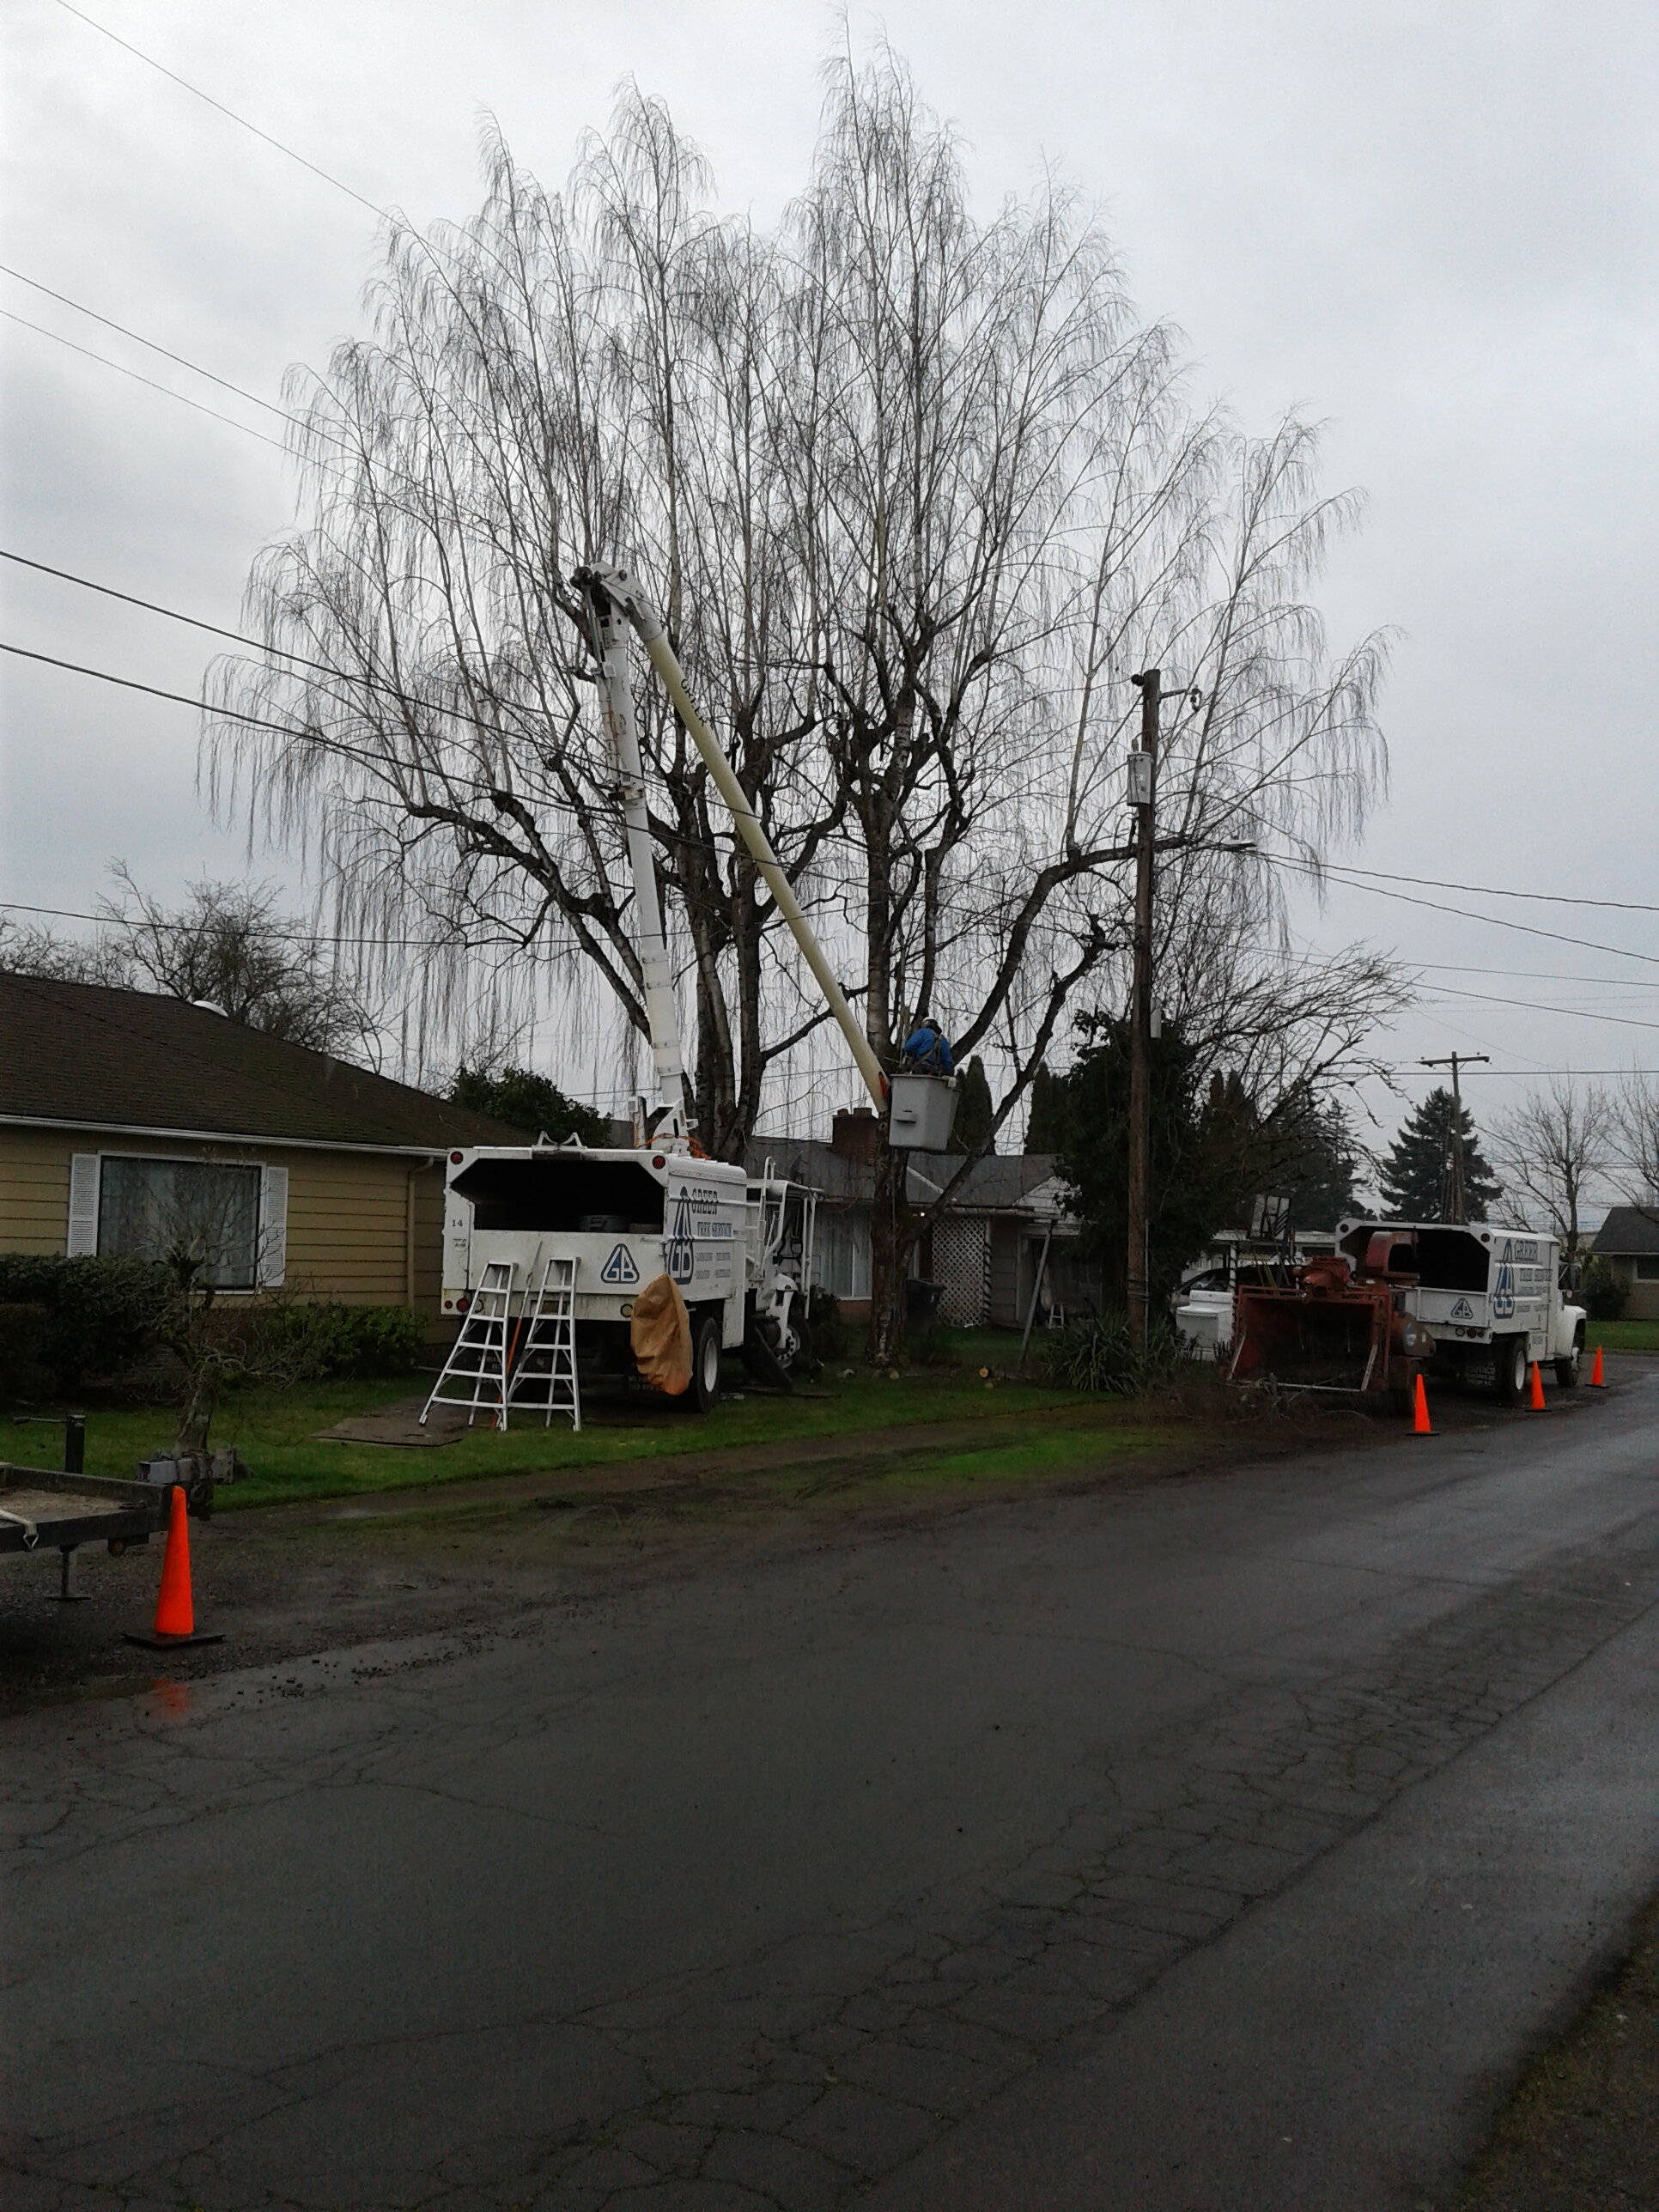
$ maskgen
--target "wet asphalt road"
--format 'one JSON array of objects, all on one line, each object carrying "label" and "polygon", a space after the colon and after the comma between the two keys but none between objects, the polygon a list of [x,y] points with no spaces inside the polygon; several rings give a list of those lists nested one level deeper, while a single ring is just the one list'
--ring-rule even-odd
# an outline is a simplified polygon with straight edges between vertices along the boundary
[{"label": "wet asphalt road", "polygon": [[1138,2212],[1419,2207],[1441,2202],[1520,2062],[1617,1948],[1628,1911],[1659,1880],[1659,1376],[1636,1364],[1609,1396],[1425,1442],[995,1508],[551,1610],[495,1643],[387,1644],[7,1721],[3,2198],[11,2212],[285,2206],[611,2212],[1134,2207]]}]

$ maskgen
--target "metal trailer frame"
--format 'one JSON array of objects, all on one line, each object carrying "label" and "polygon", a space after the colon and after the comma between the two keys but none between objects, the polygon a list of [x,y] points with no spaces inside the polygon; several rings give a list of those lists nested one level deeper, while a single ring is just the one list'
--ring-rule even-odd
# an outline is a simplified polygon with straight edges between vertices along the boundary
[{"label": "metal trailer frame", "polygon": [[[61,1554],[59,1598],[71,1601],[70,1564],[73,1553],[82,1543],[105,1541],[117,1555],[166,1528],[172,1484],[157,1485],[37,1468],[0,1462],[0,1554],[23,1556],[40,1549],[57,1549]],[[187,1490],[194,1510],[205,1514],[210,1500]]]}]

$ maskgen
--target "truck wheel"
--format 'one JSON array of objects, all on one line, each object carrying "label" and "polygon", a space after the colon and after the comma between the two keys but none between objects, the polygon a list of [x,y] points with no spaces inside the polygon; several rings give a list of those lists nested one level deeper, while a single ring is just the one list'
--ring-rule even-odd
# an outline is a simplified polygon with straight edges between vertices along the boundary
[{"label": "truck wheel", "polygon": [[1553,1364],[1555,1377],[1558,1386],[1565,1389],[1576,1388],[1578,1382],[1582,1346],[1576,1339],[1569,1355],[1556,1359]]},{"label": "truck wheel", "polygon": [[1518,1334],[1493,1340],[1494,1392],[1499,1404],[1516,1405],[1521,1403],[1528,1381],[1527,1337]]},{"label": "truck wheel", "polygon": [[705,1313],[694,1321],[692,1334],[692,1375],[690,1382],[680,1402],[688,1410],[705,1414],[720,1401],[720,1370],[722,1351],[722,1330],[719,1315]]}]

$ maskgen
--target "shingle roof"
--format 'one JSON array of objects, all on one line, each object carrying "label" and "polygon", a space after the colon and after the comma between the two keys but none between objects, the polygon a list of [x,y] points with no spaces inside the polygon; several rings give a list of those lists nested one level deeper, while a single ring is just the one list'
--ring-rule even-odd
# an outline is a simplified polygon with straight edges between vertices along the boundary
[{"label": "shingle roof", "polygon": [[[867,1204],[872,1195],[874,1178],[872,1166],[848,1158],[822,1140],[760,1136],[751,1140],[744,1155],[750,1173],[758,1174],[769,1157],[776,1171],[816,1189],[832,1201]],[[992,1155],[974,1164],[951,1196],[951,1209],[969,1211],[1030,1210],[1025,1202],[1055,1174],[1054,1155]],[[912,1204],[925,1206],[963,1166],[961,1154],[917,1152],[907,1155],[910,1171],[908,1195]]]},{"label": "shingle roof", "polygon": [[166,996],[6,974],[0,975],[0,1115],[88,1129],[126,1127],[392,1149],[446,1149],[455,1144],[523,1143],[525,1135],[505,1124],[331,1057],[252,1030],[216,1013]]},{"label": "shingle roof", "polygon": [[1650,1211],[1627,1206],[1610,1209],[1590,1248],[1595,1254],[1626,1256],[1659,1256],[1659,1204]]}]

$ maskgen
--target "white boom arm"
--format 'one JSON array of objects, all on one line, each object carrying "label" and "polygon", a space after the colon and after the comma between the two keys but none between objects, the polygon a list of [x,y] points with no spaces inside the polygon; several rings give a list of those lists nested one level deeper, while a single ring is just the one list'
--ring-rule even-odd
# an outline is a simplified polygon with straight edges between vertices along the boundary
[{"label": "white boom arm", "polygon": [[629,677],[628,637],[617,617],[620,603],[613,593],[590,586],[588,592],[601,663],[604,710],[615,760],[636,906],[636,933],[649,1036],[659,1101],[669,1109],[657,1133],[682,1138],[689,1133],[677,1008],[654,864],[646,800],[646,787]]},{"label": "white boom arm", "polygon": [[[630,571],[614,569],[578,571],[574,580],[586,591],[596,608],[620,611],[632,625],[726,804],[732,820],[794,938],[844,1036],[878,1113],[885,1112],[887,1090],[880,1063],[861,1028],[724,752],[689,696],[681,670],[661,623]],[[608,622],[601,613],[609,714],[616,728],[614,658],[620,668],[620,690],[629,699],[627,724],[638,792],[639,847],[629,816],[629,854],[641,907],[641,957],[650,989],[650,966],[645,946],[647,930],[654,926],[666,990],[667,961],[645,815],[643,781],[626,676],[625,645],[617,643],[614,612]],[[682,1082],[672,994],[667,1000],[675,1084]],[[665,1079],[653,1012],[653,1043],[660,1081]],[[624,809],[628,807],[629,774],[623,765]],[[641,893],[649,885],[648,904]]]}]

